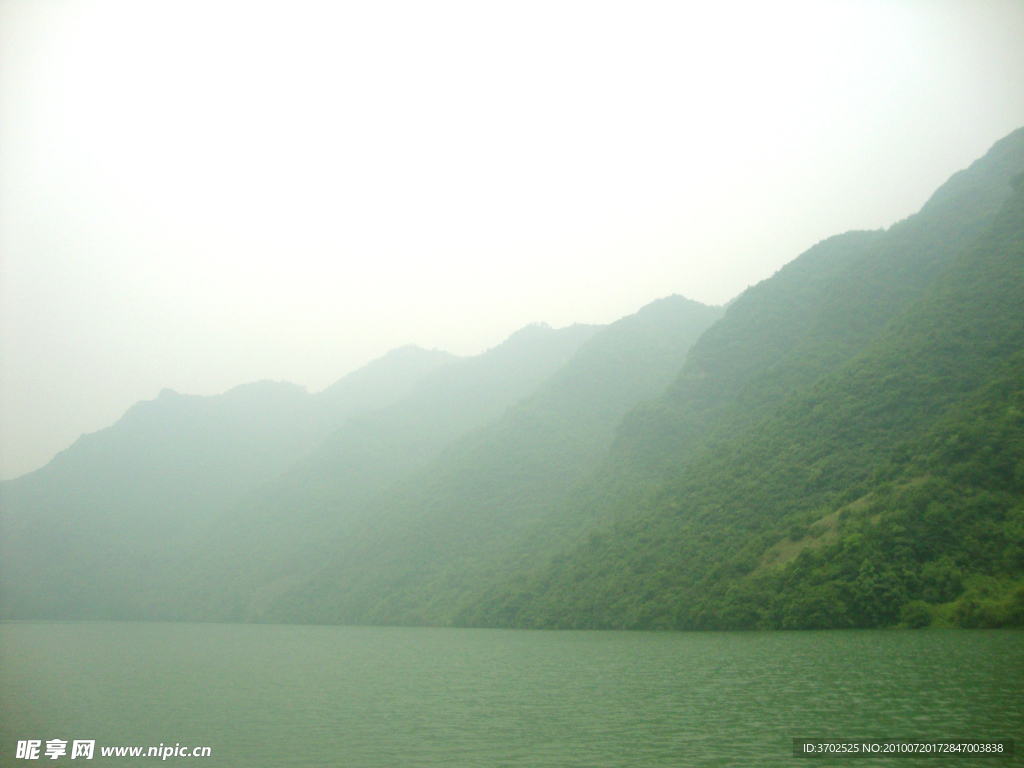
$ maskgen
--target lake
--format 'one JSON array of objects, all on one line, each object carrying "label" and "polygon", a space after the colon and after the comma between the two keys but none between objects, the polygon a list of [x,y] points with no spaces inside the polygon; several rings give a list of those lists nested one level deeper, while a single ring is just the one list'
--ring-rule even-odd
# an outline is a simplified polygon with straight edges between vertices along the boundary
[{"label": "lake", "polygon": [[67,740],[96,740],[95,764],[146,765],[154,761],[100,756],[101,746],[210,746],[210,758],[167,757],[166,763],[217,766],[623,766],[1008,764],[1006,759],[808,760],[792,757],[792,738],[1016,739],[1019,765],[1024,734],[1024,631],[872,631],[753,633],[554,632],[458,629],[144,623],[13,623],[0,624],[0,765],[79,765],[68,756],[32,761],[15,759],[17,740]]}]

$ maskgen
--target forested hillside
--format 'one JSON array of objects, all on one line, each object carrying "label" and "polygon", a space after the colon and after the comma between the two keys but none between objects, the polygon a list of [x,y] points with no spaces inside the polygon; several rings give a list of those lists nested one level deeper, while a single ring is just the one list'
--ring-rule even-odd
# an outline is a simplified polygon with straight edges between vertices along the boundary
[{"label": "forested hillside", "polygon": [[[844,233],[817,244],[767,280],[748,289],[731,303],[725,316],[695,343],[680,374],[662,397],[643,403],[624,418],[610,454],[556,517],[560,526],[580,531],[583,520],[628,514],[657,491],[666,474],[678,473],[700,451],[768,416],[787,397],[826,375],[864,348],[892,318],[920,295],[935,276],[984,231],[1011,192],[1010,178],[1024,166],[1024,132],[1018,131],[998,142],[969,168],[952,175],[919,212],[885,231]],[[514,614],[515,594],[526,574],[520,571],[494,579],[517,585],[497,588],[485,599],[478,596],[462,616],[465,623],[484,621],[483,604],[506,604]]]},{"label": "forested hillside", "polygon": [[[322,563],[310,580],[284,588],[262,615],[284,621],[556,627],[717,628],[878,625],[898,622],[905,606],[924,592],[873,592],[871,598],[835,597],[833,608],[845,617],[829,623],[791,607],[804,599],[795,585],[776,599],[781,571],[800,547],[810,550],[831,540],[844,504],[867,505],[865,484],[888,460],[896,445],[915,439],[995,372],[1004,359],[964,340],[984,317],[990,332],[1013,336],[1021,291],[1013,273],[1013,203],[997,215],[1012,192],[1011,180],[1024,166],[1024,132],[1017,132],[939,190],[920,213],[884,232],[850,233],[825,241],[743,296],[695,343],[679,373],[662,396],[639,404],[620,425],[612,450],[586,474],[569,465],[573,441],[563,438],[563,456],[543,455],[544,433],[564,421],[557,409],[532,404],[542,429],[515,433],[500,425],[453,449],[410,487],[381,496],[374,513],[316,556]],[[553,479],[563,481],[546,505],[532,503],[530,490]],[[968,277],[986,257],[1009,268],[972,282]],[[527,470],[525,448],[538,454],[550,474]],[[864,565],[866,581],[875,568],[887,580],[884,557]],[[946,567],[940,561],[918,563],[920,572]],[[586,445],[583,432],[564,432]]]},{"label": "forested hillside", "polygon": [[[1024,131],[1017,131],[940,189],[920,213],[882,233],[851,233],[821,243],[769,280],[743,294],[694,346],[681,372],[662,397],[638,406],[622,424],[612,451],[586,480],[525,526],[476,528],[440,504],[419,503],[399,528],[356,530],[309,584],[281,595],[267,615],[283,620],[555,627],[712,628],[867,626],[897,623],[907,605],[925,594],[926,575],[946,568],[948,554],[919,561],[900,592],[876,586],[891,581],[886,558],[861,558],[868,597],[839,593],[805,599],[795,583],[777,581],[796,551],[810,551],[830,541],[851,516],[842,505],[868,506],[866,483],[888,462],[896,446],[921,437],[944,415],[997,372],[1013,342],[1001,343],[999,354],[976,357],[970,330],[981,323],[1009,338],[1019,326],[1020,286],[1014,277],[1014,215],[1011,179],[1024,168]],[[458,480],[466,489],[500,475],[506,465],[466,473]],[[967,276],[987,257],[1011,270],[971,282]],[[827,599],[842,618],[827,620],[795,606]],[[960,573],[989,573],[989,566],[964,554]],[[492,519],[516,515],[504,501]],[[948,601],[950,591],[927,594]]]},{"label": "forested hillside", "polygon": [[[795,386],[773,408],[764,406],[780,396],[774,383],[808,371],[828,350],[822,334],[750,385],[718,428],[718,436],[666,480],[622,510],[620,518],[510,588],[483,595],[464,623],[510,626],[715,629],[720,628],[816,628],[955,623],[967,626],[999,626],[1024,622],[1024,570],[1022,358],[1024,351],[1024,191],[1019,154],[1014,165],[1016,189],[988,229],[862,350],[804,387]],[[835,318],[827,318],[844,343],[854,336]],[[666,396],[675,399],[687,382],[683,378]],[[862,292],[870,309],[878,294]],[[1024,132],[1009,137],[1020,148]],[[868,324],[850,318],[855,330]],[[868,256],[885,265],[877,250]]]},{"label": "forested hillside", "polygon": [[136,406],[111,428],[83,438],[40,471],[0,485],[0,618],[100,618],[567,628],[715,629],[1024,625],[1024,130],[1020,128],[942,186],[919,212],[886,230],[847,233],[826,239],[721,309],[672,295],[608,326],[528,327],[473,359],[403,347],[313,396],[291,385],[262,382],[207,399],[166,392]]}]

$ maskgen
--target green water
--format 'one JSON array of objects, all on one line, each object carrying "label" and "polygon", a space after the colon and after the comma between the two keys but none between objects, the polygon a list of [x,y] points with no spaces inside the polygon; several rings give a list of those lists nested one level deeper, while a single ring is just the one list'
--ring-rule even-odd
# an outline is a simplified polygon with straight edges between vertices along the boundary
[{"label": "green water", "polygon": [[[1024,743],[1024,633],[991,631],[747,633],[639,633],[107,623],[12,623],[0,625],[0,765],[153,765],[156,759],[101,758],[99,746],[177,744],[212,747],[211,758],[168,758],[166,764],[212,766],[562,766],[825,765],[831,762],[792,758],[793,737],[852,739],[879,737],[1016,739],[1019,765]],[[15,760],[16,739],[96,739],[95,760]],[[896,765],[1005,765],[1010,761],[931,759],[891,761]],[[891,764],[883,760],[838,761],[853,766]]]}]

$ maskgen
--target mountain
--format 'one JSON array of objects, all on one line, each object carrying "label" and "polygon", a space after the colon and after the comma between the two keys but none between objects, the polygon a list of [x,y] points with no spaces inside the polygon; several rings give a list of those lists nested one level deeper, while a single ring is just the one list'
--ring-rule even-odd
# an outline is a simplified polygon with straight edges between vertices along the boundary
[{"label": "mountain", "polygon": [[469,585],[478,585],[495,575],[494,563],[539,529],[546,533],[545,547],[552,548],[562,541],[548,523],[548,514],[599,461],[610,446],[619,420],[642,399],[657,396],[678,372],[692,343],[723,311],[675,296],[655,302],[599,331],[537,391],[507,410],[500,418],[448,446],[436,462],[408,483],[393,485],[372,504],[372,512],[343,530],[314,556],[295,561],[324,563],[294,586],[278,595],[259,617],[273,620],[361,623],[451,623],[458,598]]},{"label": "mountain", "polygon": [[177,616],[227,619],[252,618],[264,602],[305,573],[312,563],[330,555],[324,544],[346,527],[374,512],[375,499],[430,467],[449,443],[500,417],[508,408],[540,387],[600,331],[599,327],[579,324],[556,331],[542,324],[521,329],[502,344],[478,356],[458,361],[426,376],[406,397],[390,406],[351,418],[307,457],[280,476],[252,490],[217,520],[197,549],[190,565],[195,577],[182,591]]},{"label": "mountain", "polygon": [[110,572],[129,574],[151,572],[152,564],[196,540],[217,515],[244,492],[293,464],[351,416],[380,407],[405,396],[420,379],[456,360],[452,355],[409,347],[394,351],[352,373],[314,396],[296,385],[266,381],[244,385],[214,397],[182,395],[166,389],[154,400],[137,403],[114,426],[82,437],[38,471],[0,484],[0,563],[3,591],[2,616],[78,616],[84,592],[99,586]]},{"label": "mountain", "polygon": [[[631,413],[602,472],[587,489],[591,498],[612,487],[613,523],[597,528],[529,574],[515,574],[506,587],[478,593],[460,623],[499,626],[716,629],[864,627],[933,622],[991,626],[1024,622],[1022,496],[1021,354],[1024,349],[1024,130],[1018,130],[939,190],[919,214],[864,243],[817,293],[823,297],[808,318],[783,325],[803,331],[768,350],[753,341],[787,306],[786,270],[742,296],[694,348],[680,376],[658,402]],[[810,251],[790,267],[821,269]],[[664,474],[634,470],[652,463]],[[659,449],[672,458],[651,462]]]},{"label": "mountain", "polygon": [[[112,427],[84,437],[37,472],[0,484],[3,615],[14,617],[148,617],[164,614],[164,594],[203,553],[200,543],[222,528],[229,509],[295,466],[308,475],[350,434],[362,434],[360,424],[396,420],[408,461],[417,450],[429,453],[451,437],[497,414],[550,375],[595,329],[583,325],[557,331],[537,325],[523,330],[478,359],[461,360],[449,354],[408,347],[393,351],[314,396],[293,385],[264,382],[242,386],[216,397],[185,396],[166,390],[155,400],[135,405]],[[426,414],[416,408],[427,398]],[[430,410],[443,401],[448,409]]]},{"label": "mountain", "polygon": [[740,428],[770,411],[792,392],[806,387],[864,349],[892,319],[915,301],[944,268],[987,229],[1011,192],[1010,180],[1024,165],[1024,130],[1019,130],[995,144],[986,155],[952,177],[934,193],[922,210],[884,231],[847,233],[823,241],[735,300],[723,320],[700,339],[670,390],[649,409],[636,409],[623,426],[619,446],[624,460],[649,469],[678,464],[704,444],[709,434]]},{"label": "mountain", "polygon": [[1024,625],[1024,132],[1021,128],[944,184],[919,212],[883,231],[846,233],[823,241],[721,309],[670,296],[606,327],[527,327],[484,355],[462,360],[406,347],[316,396],[282,384],[247,385],[216,399],[169,394],[134,407],[115,427],[85,438],[37,473],[0,485],[3,618],[108,618],[561,628],[716,629]]}]

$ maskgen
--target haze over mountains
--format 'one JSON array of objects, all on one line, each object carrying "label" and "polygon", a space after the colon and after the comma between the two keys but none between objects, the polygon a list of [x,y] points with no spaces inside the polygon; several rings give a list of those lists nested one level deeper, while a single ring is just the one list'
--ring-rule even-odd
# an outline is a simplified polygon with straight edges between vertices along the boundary
[{"label": "haze over mountains", "polygon": [[1001,626],[1024,622],[1024,131],[1020,128],[942,186],[918,213],[884,231],[843,233],[820,243],[722,309],[672,296],[608,326],[527,327],[479,357],[464,359],[413,348],[398,349],[314,396],[292,385],[260,382],[209,399],[165,392],[154,401],[137,404],[109,429],[84,437],[40,471],[0,484],[0,616],[7,619],[72,618],[538,627],[706,629],[957,625]]}]

